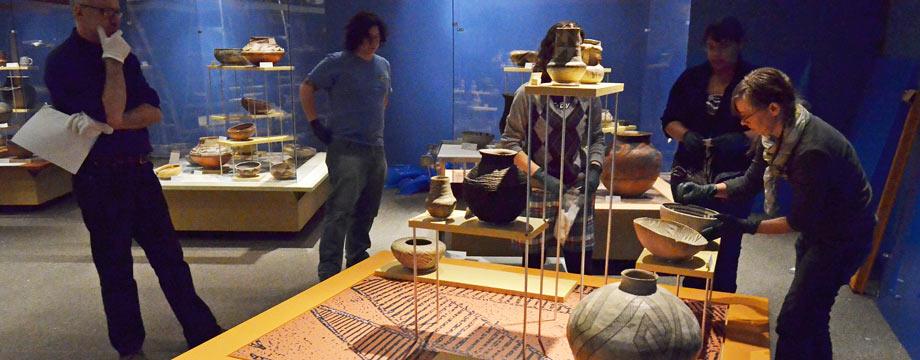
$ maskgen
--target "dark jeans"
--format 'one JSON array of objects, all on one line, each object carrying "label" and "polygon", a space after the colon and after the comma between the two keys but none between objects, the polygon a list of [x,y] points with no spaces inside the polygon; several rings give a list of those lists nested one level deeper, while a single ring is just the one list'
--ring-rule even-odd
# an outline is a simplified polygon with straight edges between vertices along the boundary
[{"label": "dark jeans", "polygon": [[383,147],[364,145],[337,139],[329,145],[326,159],[332,190],[331,195],[325,206],[326,216],[323,235],[320,245],[320,262],[318,266],[318,275],[320,280],[324,280],[340,272],[342,268],[342,254],[344,246],[347,268],[367,258],[370,241],[369,233],[379,208],[386,175],[387,166]]},{"label": "dark jeans", "polygon": [[[737,233],[727,233],[722,235],[718,254],[718,260],[714,271],[713,290],[717,291],[733,293],[737,291],[737,273],[742,245],[742,238],[743,234]],[[707,207],[718,212],[732,215],[741,218],[747,218],[751,213],[751,209],[753,200],[733,201],[727,201],[717,200],[707,204],[703,204]],[[705,288],[705,280],[703,279],[686,277],[683,284],[688,287],[703,289]]]},{"label": "dark jeans", "polygon": [[815,360],[832,359],[832,346],[829,330],[830,313],[840,287],[846,284],[865,259],[871,247],[872,228],[848,234],[849,239],[817,239],[801,236],[796,242],[796,253],[795,274],[778,316],[776,330],[778,336],[776,352],[776,359],[811,359]]},{"label": "dark jeans", "polygon": [[[581,250],[567,250],[563,248],[559,251],[565,260],[566,268],[566,272],[577,274],[581,273]],[[603,273],[603,260],[596,260],[592,259],[593,254],[593,250],[585,250],[585,274],[598,275]],[[540,260],[539,244],[535,253],[532,249],[528,261],[529,268],[540,269],[542,264]],[[548,244],[544,255],[546,258],[555,257],[555,245],[552,246],[552,250]]]},{"label": "dark jeans", "polygon": [[73,190],[89,233],[93,260],[100,278],[101,289],[111,343],[120,354],[130,354],[140,351],[145,335],[138,298],[138,290],[133,275],[132,238],[140,245],[157,276],[168,303],[181,324],[188,346],[193,347],[218,334],[221,330],[209,308],[196,293],[188,264],[184,261],[182,249],[175,235],[163,193],[150,163],[112,166],[94,165],[88,161],[73,179]]}]

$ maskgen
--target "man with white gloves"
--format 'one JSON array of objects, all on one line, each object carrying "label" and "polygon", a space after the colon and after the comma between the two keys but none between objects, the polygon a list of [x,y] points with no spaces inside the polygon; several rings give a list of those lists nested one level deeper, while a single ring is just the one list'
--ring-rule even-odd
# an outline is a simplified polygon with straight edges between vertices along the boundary
[{"label": "man with white gloves", "polygon": [[222,332],[209,308],[196,293],[190,272],[174,230],[162,190],[148,159],[151,148],[147,127],[160,121],[159,97],[146,81],[141,71],[139,62],[119,29],[122,12],[118,0],[73,0],[72,12],[76,26],[70,37],[50,53],[47,59],[45,78],[54,108],[67,114],[85,113],[81,120],[73,118],[69,128],[84,136],[100,133],[87,158],[73,179],[73,190],[90,236],[91,252],[99,277],[110,342],[123,358],[140,358],[145,334],[141,316],[137,287],[133,275],[132,240],[136,241],[145,252],[169,304],[181,324],[188,347],[193,347]]}]

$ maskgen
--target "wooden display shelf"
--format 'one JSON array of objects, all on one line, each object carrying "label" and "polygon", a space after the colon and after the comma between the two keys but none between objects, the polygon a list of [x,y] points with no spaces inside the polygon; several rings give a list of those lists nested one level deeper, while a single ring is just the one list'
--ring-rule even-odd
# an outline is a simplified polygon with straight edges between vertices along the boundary
[{"label": "wooden display shelf", "polygon": [[11,111],[14,113],[27,113],[31,111],[32,109],[17,108],[13,108]]},{"label": "wooden display shelf", "polygon": [[[532,73],[534,69],[530,68],[513,66],[504,66],[503,68],[503,72],[512,73]],[[604,71],[606,73],[610,73],[612,72],[612,68],[606,68],[605,66]]]},{"label": "wooden display shelf", "polygon": [[295,66],[284,66],[262,67],[257,66],[253,65],[237,66],[225,65],[216,65],[212,64],[208,65],[208,69],[213,70],[241,71],[263,71],[267,72],[280,71],[293,71]]},{"label": "wooden display shelf", "polygon": [[583,97],[598,97],[618,93],[624,91],[624,83],[608,83],[567,85],[559,85],[552,83],[546,83],[538,85],[525,85],[525,94],[530,95],[564,96]]},{"label": "wooden display shelf", "polygon": [[232,121],[251,120],[255,120],[277,118],[283,118],[291,116],[288,112],[274,110],[266,114],[261,114],[255,115],[246,113],[228,114],[210,115],[210,121]]},{"label": "wooden display shelf", "polygon": [[2,66],[1,68],[0,66],[0,71],[28,71],[37,70],[37,67],[33,66],[20,66],[14,67]]},{"label": "wooden display shelf", "polygon": [[[210,340],[180,355],[176,359],[182,360],[203,359],[236,359],[229,355],[265,334],[291,321],[370,276],[383,266],[394,261],[393,255],[387,250],[376,254],[367,259],[255,316],[224,332]],[[725,341],[722,348],[721,359],[770,359],[769,303],[767,298],[731,293],[713,292],[712,303],[728,305]],[[520,267],[443,258],[441,264],[450,264],[469,269],[486,269],[523,275]],[[681,293],[681,297],[696,300],[703,300],[705,295],[704,290],[685,288]],[[599,287],[604,285],[604,278],[599,276],[585,276],[585,285]],[[560,278],[577,281],[579,274],[560,273]],[[673,293],[675,289],[672,285],[658,285]],[[539,269],[532,269],[527,272],[531,275],[539,275]],[[546,270],[546,277],[555,277],[555,271]]]},{"label": "wooden display shelf", "polygon": [[413,228],[424,229],[460,234],[491,237],[511,240],[523,243],[534,238],[546,230],[547,223],[539,218],[531,218],[525,234],[525,226],[527,219],[519,216],[514,222],[504,225],[497,225],[484,222],[475,217],[465,219],[465,211],[455,210],[448,219],[441,219],[432,217],[426,212],[409,219],[408,226]]},{"label": "wooden display shelf", "polygon": [[699,252],[690,259],[682,261],[670,261],[654,256],[645,248],[636,263],[636,268],[653,272],[707,279],[713,279],[715,267],[718,259],[718,246],[720,243],[720,239],[715,239],[710,242],[710,247]]},{"label": "wooden display shelf", "polygon": [[279,181],[265,175],[257,181],[235,181],[232,175],[217,175],[209,174],[199,175],[185,174],[160,182],[168,204],[171,218],[176,230],[183,231],[287,232],[299,232],[327,199],[331,191],[325,159],[325,153],[319,153],[298,168],[296,180]]},{"label": "wooden display shelf", "polygon": [[255,145],[289,141],[293,141],[294,137],[290,135],[278,135],[280,136],[258,137],[253,137],[249,140],[243,141],[238,141],[226,139],[227,140],[218,140],[217,143],[224,146],[235,147],[239,147]]},{"label": "wooden display shelf", "polygon": [[72,192],[71,174],[64,170],[43,160],[26,163],[7,163],[0,165],[0,183],[3,189],[0,193],[0,205],[7,206],[36,206]]}]

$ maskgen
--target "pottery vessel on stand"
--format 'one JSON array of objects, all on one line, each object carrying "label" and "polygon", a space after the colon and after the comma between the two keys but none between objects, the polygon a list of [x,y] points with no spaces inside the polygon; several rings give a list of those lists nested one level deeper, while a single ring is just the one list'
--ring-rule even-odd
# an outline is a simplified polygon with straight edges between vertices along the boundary
[{"label": "pottery vessel on stand", "polygon": [[253,115],[263,115],[267,114],[271,112],[272,108],[271,104],[265,101],[247,97],[243,97],[240,101],[243,108]]},{"label": "pottery vessel on stand", "polygon": [[499,224],[512,222],[519,216],[526,206],[527,179],[525,174],[517,169],[514,164],[515,151],[504,149],[481,149],[481,161],[465,175],[463,186],[463,197],[469,205],[470,210],[482,221]]},{"label": "pottery vessel on stand", "polygon": [[574,26],[563,26],[555,29],[555,46],[552,59],[548,62],[546,70],[553,82],[558,84],[571,85],[577,85],[584,74],[586,70],[586,65],[583,61],[581,55],[581,28]]},{"label": "pottery vessel on stand", "polygon": [[430,181],[429,193],[426,199],[426,209],[431,216],[437,218],[449,218],[455,209],[457,201],[452,192],[450,185],[450,178],[446,176],[433,176]]},{"label": "pottery vessel on stand", "polygon": [[[391,251],[396,259],[405,267],[411,270],[415,261],[418,273],[422,274],[431,272],[437,269],[437,259],[443,257],[446,251],[446,244],[439,241],[437,245],[429,238],[416,237],[413,241],[413,237],[404,237],[393,242],[391,246]],[[415,260],[413,260],[413,244],[415,248]]]},{"label": "pottery vessel on stand", "polygon": [[239,163],[235,165],[234,169],[238,177],[246,178],[257,177],[261,170],[262,164],[257,161],[245,161]]},{"label": "pottery vessel on stand", "polygon": [[[616,148],[611,148],[605,159],[602,171],[602,182],[605,187],[610,187],[612,177],[612,189],[609,189],[612,194],[628,197],[639,197],[652,187],[659,176],[662,156],[660,152],[651,145],[651,132],[629,132],[616,135]],[[615,168],[612,175],[610,171],[611,161],[615,161]]]},{"label": "pottery vessel on stand", "polygon": [[633,224],[638,239],[642,246],[655,256],[666,260],[675,261],[687,260],[706,247],[709,241],[698,232],[688,226],[672,221],[646,217],[641,217],[633,220]]},{"label": "pottery vessel on stand", "polygon": [[217,61],[222,65],[227,66],[245,66],[250,64],[248,60],[242,55],[242,49],[238,48],[215,48],[214,51],[214,56]]},{"label": "pottery vessel on stand", "polygon": [[685,360],[694,359],[702,346],[702,338],[699,323],[690,308],[681,300],[666,290],[657,286],[657,275],[644,270],[628,269],[623,271],[621,281],[604,286],[595,290],[578,303],[571,314],[566,329],[566,336],[575,360],[628,359],[664,359]]},{"label": "pottery vessel on stand", "polygon": [[274,63],[280,61],[283,57],[285,53],[284,49],[276,43],[274,37],[252,36],[249,42],[242,49],[242,56],[251,63],[258,66],[262,62],[269,62]]},{"label": "pottery vessel on stand", "polygon": [[278,163],[272,164],[270,168],[270,174],[277,180],[290,180],[295,178],[294,165],[289,162],[285,161]]},{"label": "pottery vessel on stand", "polygon": [[715,225],[718,221],[714,216],[720,212],[696,205],[673,203],[666,203],[661,205],[660,210],[660,218],[663,220],[668,220],[680,223],[690,227],[699,232],[708,227]]},{"label": "pottery vessel on stand", "polygon": [[245,141],[250,139],[252,135],[256,133],[256,127],[254,123],[242,123],[229,128],[227,132],[229,138],[236,141]]},{"label": "pottery vessel on stand", "polygon": [[221,146],[217,143],[218,139],[216,136],[200,137],[198,145],[192,148],[188,156],[190,162],[208,169],[216,169],[229,162],[233,156],[231,148]]},{"label": "pottery vessel on stand", "polygon": [[538,54],[536,51],[528,50],[514,50],[510,52],[509,57],[513,64],[519,67],[525,67],[526,63],[536,63],[538,58]]}]

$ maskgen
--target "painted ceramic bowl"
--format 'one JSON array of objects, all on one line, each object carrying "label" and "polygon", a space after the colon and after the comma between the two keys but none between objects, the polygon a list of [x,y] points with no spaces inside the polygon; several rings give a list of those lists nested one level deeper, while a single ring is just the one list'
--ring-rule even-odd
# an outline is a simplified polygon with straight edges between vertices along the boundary
[{"label": "painted ceramic bowl", "polygon": [[208,169],[216,169],[230,161],[232,157],[232,152],[230,148],[216,145],[217,137],[203,137],[199,139],[199,144],[190,150],[188,157],[190,162]]},{"label": "painted ceramic bowl", "polygon": [[282,162],[271,165],[270,170],[270,174],[277,180],[290,180],[295,178],[294,165],[288,162]]},{"label": "painted ceramic bowl", "polygon": [[719,213],[714,210],[699,206],[693,205],[687,205],[676,203],[666,203],[661,205],[660,210],[660,219],[677,222],[690,227],[699,232],[706,228],[715,224],[718,220],[714,216]]},{"label": "painted ceramic bowl", "polygon": [[635,231],[640,243],[655,256],[668,260],[679,261],[688,259],[706,247],[708,242],[700,233],[685,225],[671,221],[645,217],[641,217],[633,220]]},{"label": "painted ceramic bowl", "polygon": [[238,48],[218,48],[214,50],[214,56],[217,61],[222,65],[233,66],[243,66],[250,65],[249,61],[242,55],[242,49]]},{"label": "painted ceramic bowl", "polygon": [[168,164],[155,168],[154,170],[155,173],[158,178],[166,180],[171,178],[180,174],[182,170],[181,164]]},{"label": "painted ceramic bowl", "polygon": [[[394,241],[391,245],[391,251],[396,259],[405,267],[411,270],[415,266],[419,274],[430,273],[437,269],[438,259],[444,256],[446,249],[446,245],[442,242],[438,241],[436,246],[434,241],[427,238],[417,237],[414,239],[411,237],[405,237]],[[413,246],[416,248],[413,253]]]},{"label": "painted ceramic bowl", "polygon": [[278,45],[273,37],[253,36],[242,50],[242,56],[252,64],[257,65],[261,62],[269,62],[274,63],[279,61],[283,58],[285,51],[282,47]]},{"label": "painted ceramic bowl", "polygon": [[298,144],[285,144],[283,147],[283,153],[288,156],[292,158],[296,158],[298,162],[303,162],[313,157],[317,152],[315,148],[307,146],[302,146]]},{"label": "painted ceramic bowl", "polygon": [[234,168],[237,176],[240,177],[257,177],[261,171],[262,163],[255,161],[247,161],[236,164]]},{"label": "painted ceramic bowl", "polygon": [[265,101],[251,98],[243,97],[240,102],[241,102],[241,106],[251,114],[254,115],[264,115],[269,113],[272,109],[271,104]]},{"label": "painted ceramic bowl", "polygon": [[256,128],[254,123],[243,123],[232,127],[227,130],[228,137],[233,140],[239,141],[243,141],[250,140],[251,136],[255,134]]}]

